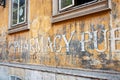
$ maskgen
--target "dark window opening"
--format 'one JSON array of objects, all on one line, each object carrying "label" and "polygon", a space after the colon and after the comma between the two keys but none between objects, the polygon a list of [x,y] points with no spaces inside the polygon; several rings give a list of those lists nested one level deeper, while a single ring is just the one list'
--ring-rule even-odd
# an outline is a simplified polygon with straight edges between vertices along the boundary
[{"label": "dark window opening", "polygon": [[59,11],[68,11],[66,10],[71,9],[76,6],[81,6],[85,5],[99,1],[97,0],[59,0],[60,4],[59,2]]},{"label": "dark window opening", "polygon": [[81,5],[87,3],[96,1],[98,0],[75,0],[75,6]]},{"label": "dark window opening", "polygon": [[15,76],[11,76],[11,79],[9,80],[23,80]]}]

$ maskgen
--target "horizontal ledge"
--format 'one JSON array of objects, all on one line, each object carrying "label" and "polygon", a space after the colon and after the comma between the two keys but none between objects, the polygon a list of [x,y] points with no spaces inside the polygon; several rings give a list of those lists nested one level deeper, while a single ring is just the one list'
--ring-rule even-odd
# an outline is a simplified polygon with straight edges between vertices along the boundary
[{"label": "horizontal ledge", "polygon": [[82,69],[74,69],[66,68],[54,67],[44,66],[36,65],[26,64],[12,63],[0,63],[0,66],[4,66],[18,68],[26,69],[39,71],[43,72],[47,72],[51,73],[60,74],[74,76],[90,78],[106,79],[113,80],[119,80],[120,78],[120,72],[112,71],[97,70]]},{"label": "horizontal ledge", "polygon": [[11,34],[23,31],[29,30],[29,28],[27,24],[26,26],[18,27],[12,29],[8,29],[8,34]]},{"label": "horizontal ledge", "polygon": [[66,20],[70,19],[84,16],[95,13],[108,10],[111,10],[110,4],[111,6],[110,1],[106,0],[102,0],[102,1],[97,2],[93,4],[87,5],[83,7],[79,7],[72,9],[74,10],[70,10],[63,12],[62,12],[52,16],[52,23],[54,23]]}]

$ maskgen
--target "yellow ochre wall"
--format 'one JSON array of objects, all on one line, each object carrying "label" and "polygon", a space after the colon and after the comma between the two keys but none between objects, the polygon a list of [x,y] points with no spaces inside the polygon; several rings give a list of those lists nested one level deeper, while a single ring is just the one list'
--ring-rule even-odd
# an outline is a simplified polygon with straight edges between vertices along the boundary
[{"label": "yellow ochre wall", "polygon": [[[114,46],[115,48],[119,50],[120,48],[120,40],[116,41],[115,45],[116,46],[110,44],[112,44],[110,39],[111,39],[112,30],[116,28],[119,28],[120,22],[120,0],[112,0],[112,7],[111,11],[104,11],[92,14],[85,16],[59,22],[55,23],[51,23],[52,13],[52,0],[29,0],[30,6],[30,10],[29,12],[30,16],[28,16],[30,20],[29,19],[28,25],[30,25],[30,30],[26,31],[24,31],[12,34],[8,34],[9,16],[9,4],[8,6],[9,1],[7,0],[7,3],[5,8],[0,7],[0,61],[3,62],[8,62],[30,64],[44,65],[57,67],[72,68],[78,68],[92,69],[107,70],[111,70],[120,71],[120,51],[114,52],[116,51],[112,51]],[[85,44],[85,50],[83,53],[81,50],[80,42],[82,38],[81,37],[81,33],[86,32],[85,39],[87,41],[89,36],[88,36],[87,32],[92,32],[94,31],[98,31],[98,38],[97,36],[98,42],[98,50],[103,50],[106,43],[108,48],[104,50],[106,51],[101,51],[101,52],[94,49],[94,42],[90,41]],[[66,51],[66,46],[65,41],[63,38],[64,35],[68,41],[72,35],[72,39],[70,41],[70,45],[69,52]],[[119,30],[115,32],[115,36],[120,39],[120,31]],[[106,37],[104,34],[101,30],[107,30],[106,35]],[[59,34],[61,38],[59,40],[58,36],[55,40],[56,35],[57,37]],[[51,49],[55,46],[56,47],[55,51]],[[50,40],[53,44],[52,44],[48,41],[48,37]],[[104,36],[107,39],[105,43]],[[52,48],[50,47],[49,49],[50,43],[52,47]],[[60,51],[59,52],[60,47],[62,47]],[[54,45],[54,40],[56,44]]]}]

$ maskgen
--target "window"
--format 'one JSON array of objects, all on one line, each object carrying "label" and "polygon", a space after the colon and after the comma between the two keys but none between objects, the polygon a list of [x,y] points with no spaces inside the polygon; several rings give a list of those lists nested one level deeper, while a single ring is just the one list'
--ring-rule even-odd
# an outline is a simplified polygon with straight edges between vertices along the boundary
[{"label": "window", "polygon": [[59,0],[59,10],[61,11],[65,9],[69,8],[73,6],[76,6],[90,3],[98,1],[96,0]]},{"label": "window", "polygon": [[7,0],[0,0],[0,6],[3,6],[5,9],[6,1]]},{"label": "window", "polygon": [[[111,10],[111,0],[53,0],[53,10],[52,23],[59,22],[65,20],[74,18],[84,16],[90,14],[104,11],[109,10]],[[59,5],[56,5],[57,4]]]},{"label": "window", "polygon": [[25,18],[26,14],[25,16],[26,12],[26,0],[12,0],[12,24],[13,26],[19,24],[23,23],[24,21],[25,23],[26,16]]},{"label": "window", "polygon": [[10,79],[11,80],[23,80],[15,76],[11,76]]},{"label": "window", "polygon": [[9,31],[7,32],[12,33],[17,32],[29,29],[27,25],[28,23],[27,24],[28,20],[28,14],[27,16],[28,12],[28,0],[10,0],[10,7],[11,5],[10,10],[10,15],[9,19],[10,17],[9,22],[10,22],[9,25],[10,23],[9,27]]}]

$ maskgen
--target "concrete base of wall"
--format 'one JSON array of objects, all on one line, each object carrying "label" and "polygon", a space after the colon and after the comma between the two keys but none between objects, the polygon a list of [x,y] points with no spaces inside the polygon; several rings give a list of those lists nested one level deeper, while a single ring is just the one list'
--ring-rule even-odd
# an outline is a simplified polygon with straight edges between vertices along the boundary
[{"label": "concrete base of wall", "polygon": [[103,80],[120,80],[120,74],[119,72],[111,71],[92,70],[80,69],[66,69],[53,67],[39,66],[32,65],[18,64],[2,63],[0,63],[0,80],[12,80],[10,78],[12,77],[10,76],[15,76],[20,78],[22,80],[100,80],[98,79]]}]

